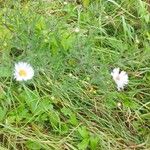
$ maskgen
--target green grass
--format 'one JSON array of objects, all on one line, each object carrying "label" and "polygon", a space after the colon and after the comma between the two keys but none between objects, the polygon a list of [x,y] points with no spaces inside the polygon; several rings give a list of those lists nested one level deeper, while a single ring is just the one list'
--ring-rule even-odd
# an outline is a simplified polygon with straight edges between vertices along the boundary
[{"label": "green grass", "polygon": [[[85,0],[77,2],[70,0],[66,6],[63,0],[10,0],[4,1],[0,0],[0,5],[0,150],[86,150],[146,150],[150,149],[150,50],[150,23],[149,4],[141,0]],[[20,61],[24,61],[29,63],[34,67],[35,75],[33,79],[24,83],[15,81],[13,77],[14,64]],[[118,92],[110,74],[112,69],[118,66],[129,74],[129,83],[124,91]],[[79,28],[79,32],[75,32],[75,28]],[[122,103],[119,108],[118,103]]]}]

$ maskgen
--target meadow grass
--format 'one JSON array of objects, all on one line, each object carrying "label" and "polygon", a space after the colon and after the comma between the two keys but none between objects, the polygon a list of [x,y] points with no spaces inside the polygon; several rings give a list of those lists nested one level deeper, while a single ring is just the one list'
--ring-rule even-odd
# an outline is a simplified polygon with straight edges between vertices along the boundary
[{"label": "meadow grass", "polygon": [[[46,0],[1,0],[0,3],[0,150],[146,150],[150,149],[150,13],[150,5],[143,0],[84,0],[80,1]],[[19,82],[15,81],[13,76],[14,68],[14,64],[20,61],[24,61],[30,63],[33,67],[35,71],[35,75],[32,80],[25,82]],[[121,92],[117,91],[116,86],[111,76],[111,70],[116,67],[125,70],[129,76],[129,85]]]}]

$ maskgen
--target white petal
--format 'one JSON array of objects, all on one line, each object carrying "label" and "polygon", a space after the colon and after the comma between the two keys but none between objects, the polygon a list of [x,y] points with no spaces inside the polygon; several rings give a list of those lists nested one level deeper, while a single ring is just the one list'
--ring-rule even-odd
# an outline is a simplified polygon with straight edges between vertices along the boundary
[{"label": "white petal", "polygon": [[[34,74],[34,71],[31,65],[25,62],[20,62],[16,64],[15,63],[14,77],[17,81],[26,81],[33,78]],[[20,70],[24,70],[26,72],[26,76],[22,76],[19,74]]]},{"label": "white petal", "polygon": [[115,82],[117,86],[118,91],[123,90],[125,85],[129,84],[128,83],[128,74],[124,71],[122,71],[119,73],[120,68],[119,70],[119,68],[115,68],[111,74],[112,75]]},{"label": "white petal", "polygon": [[119,68],[115,68],[115,70],[114,68],[111,74],[113,77],[114,78],[115,78],[119,75],[119,71],[120,69]]}]

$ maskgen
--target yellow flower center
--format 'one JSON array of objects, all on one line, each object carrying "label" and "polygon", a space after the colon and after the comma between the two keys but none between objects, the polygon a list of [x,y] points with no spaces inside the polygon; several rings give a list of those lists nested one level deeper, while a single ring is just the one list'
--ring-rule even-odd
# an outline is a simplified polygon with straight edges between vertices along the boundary
[{"label": "yellow flower center", "polygon": [[27,76],[27,72],[25,70],[21,69],[19,71],[19,75],[22,77],[26,77]]}]

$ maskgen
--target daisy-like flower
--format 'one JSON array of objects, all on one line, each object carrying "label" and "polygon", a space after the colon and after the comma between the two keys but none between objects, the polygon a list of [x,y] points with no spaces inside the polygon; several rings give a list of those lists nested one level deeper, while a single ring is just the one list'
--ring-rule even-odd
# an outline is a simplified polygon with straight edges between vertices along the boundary
[{"label": "daisy-like flower", "polygon": [[117,85],[118,92],[119,91],[120,91],[124,89],[124,86],[128,84],[128,75],[125,71],[121,71],[121,73],[119,68],[117,68],[113,69],[113,71],[111,73],[111,74],[113,78],[113,79]]},{"label": "daisy-like flower", "polygon": [[31,65],[25,62],[20,62],[15,64],[14,77],[17,81],[26,81],[32,79],[34,75],[34,71]]}]

